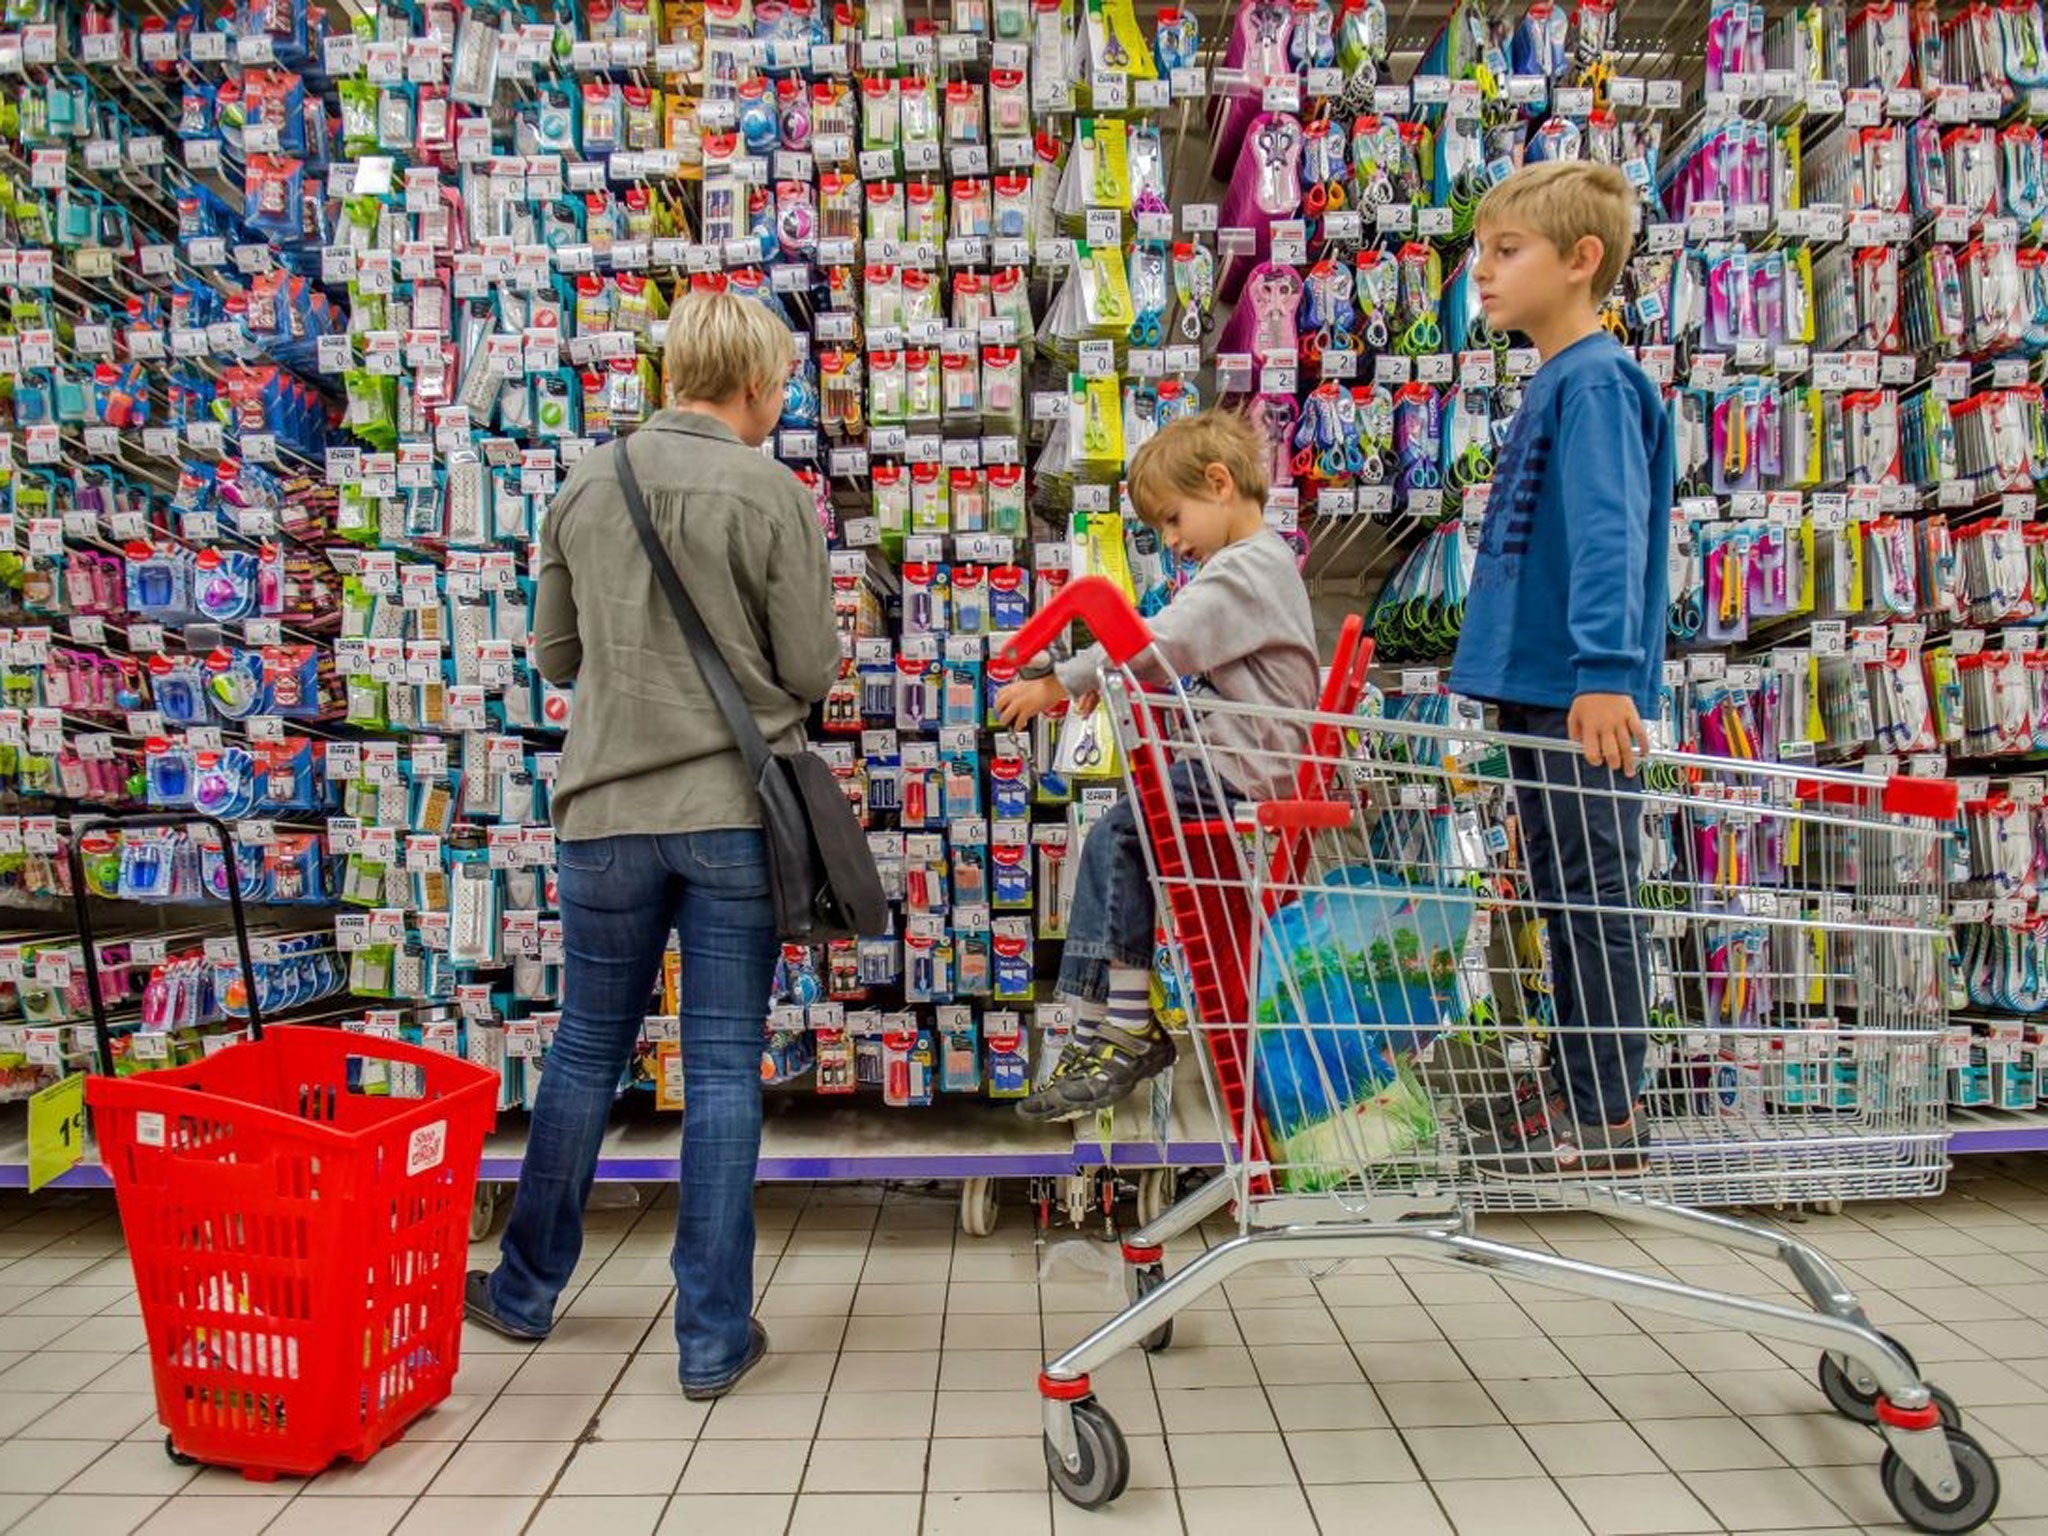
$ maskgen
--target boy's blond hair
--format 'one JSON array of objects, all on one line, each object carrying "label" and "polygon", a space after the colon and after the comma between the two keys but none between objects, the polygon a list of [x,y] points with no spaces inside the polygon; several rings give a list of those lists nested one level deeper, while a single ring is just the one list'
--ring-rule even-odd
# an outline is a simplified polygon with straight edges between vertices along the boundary
[{"label": "boy's blond hair", "polygon": [[789,330],[763,304],[726,291],[694,290],[679,298],[668,313],[665,346],[665,370],[669,399],[721,402],[784,385],[795,350]]},{"label": "boy's blond hair", "polygon": [[1268,494],[1271,448],[1264,438],[1242,415],[1217,408],[1167,424],[1143,444],[1130,459],[1125,477],[1130,497],[1140,519],[1155,527],[1162,516],[1161,498],[1170,492],[1197,496],[1208,492],[1207,471],[1210,464],[1221,465],[1231,476],[1239,494],[1263,507]]},{"label": "boy's blond hair", "polygon": [[1523,167],[1485,193],[1474,215],[1475,230],[1517,221],[1548,240],[1566,257],[1580,239],[1590,236],[1602,241],[1603,257],[1592,278],[1592,297],[1596,304],[1607,296],[1631,254],[1640,211],[1637,193],[1618,167],[1583,161],[1551,161]]}]

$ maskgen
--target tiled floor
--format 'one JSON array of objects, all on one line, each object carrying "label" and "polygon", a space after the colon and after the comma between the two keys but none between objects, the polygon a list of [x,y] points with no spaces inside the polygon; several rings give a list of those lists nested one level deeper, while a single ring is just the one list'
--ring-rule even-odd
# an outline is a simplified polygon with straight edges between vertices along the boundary
[{"label": "tiled floor", "polygon": [[[1112,1511],[1086,1515],[1047,1490],[1033,1383],[1042,1348],[1065,1346],[1117,1303],[1113,1251],[1065,1234],[1056,1253],[1039,1254],[1017,1199],[995,1238],[960,1238],[946,1193],[826,1186],[763,1191],[759,1271],[775,1352],[739,1393],[713,1407],[686,1404],[674,1388],[664,1206],[597,1212],[572,1299],[548,1344],[518,1349],[471,1329],[455,1397],[366,1467],[266,1486],[170,1465],[161,1451],[136,1300],[106,1197],[0,1197],[0,1529],[78,1536],[133,1530],[201,1536],[376,1536],[380,1533],[775,1536],[1126,1536],[1130,1533],[1623,1533],[1897,1529],[1878,1484],[1875,1439],[1829,1414],[1801,1350],[1533,1290],[1505,1290],[1485,1275],[1370,1259],[1316,1279],[1290,1269],[1245,1278],[1181,1318],[1171,1352],[1122,1358],[1095,1380],[1134,1448],[1131,1489]],[[2001,1460],[2005,1536],[2048,1536],[2048,1159],[1960,1165],[1951,1194],[1934,1204],[1859,1207],[1802,1227],[1843,1265],[1872,1310],[1964,1405],[1970,1428]],[[1713,1248],[1582,1217],[1487,1223],[1490,1234],[1757,1295],[1780,1292],[1783,1274]]]}]

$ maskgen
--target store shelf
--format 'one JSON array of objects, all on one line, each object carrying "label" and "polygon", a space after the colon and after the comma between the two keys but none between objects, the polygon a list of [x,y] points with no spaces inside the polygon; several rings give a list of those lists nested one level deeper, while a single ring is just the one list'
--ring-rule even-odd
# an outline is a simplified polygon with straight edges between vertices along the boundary
[{"label": "store shelf", "polygon": [[[758,1177],[762,1182],[1049,1177],[1104,1166],[1126,1169],[1217,1166],[1223,1156],[1197,1082],[1183,1081],[1178,1087],[1165,1141],[1156,1145],[1133,1117],[1120,1119],[1107,1146],[1087,1128],[1027,1125],[1005,1105],[959,1100],[941,1102],[928,1109],[884,1110],[870,1100],[836,1101],[796,1095],[770,1097]],[[607,1182],[666,1182],[679,1176],[679,1118],[626,1105],[607,1136],[596,1176]],[[1949,1145],[1953,1157],[2048,1151],[2048,1107],[2029,1112],[1955,1111]],[[488,1181],[515,1181],[522,1162],[526,1120],[521,1112],[507,1112],[485,1147],[481,1176]],[[19,1105],[0,1106],[0,1189],[25,1187],[27,1176],[25,1109]],[[90,1159],[51,1187],[102,1188],[109,1182],[99,1163]]]},{"label": "store shelf", "polygon": [[[1085,1125],[1034,1126],[1019,1119],[1009,1105],[946,1099],[926,1109],[885,1109],[870,1099],[837,1100],[797,1095],[770,1095],[759,1168],[762,1182],[1046,1177],[1098,1167],[1216,1166],[1223,1158],[1198,1081],[1183,1073],[1163,1144],[1153,1143],[1143,1122],[1130,1115],[1120,1116],[1107,1146]],[[621,1106],[602,1149],[597,1177],[608,1182],[665,1182],[679,1176],[680,1119],[630,1102]],[[522,1163],[527,1117],[516,1111],[501,1115],[499,1130],[487,1141],[480,1176],[488,1181],[515,1181]],[[26,1187],[27,1173],[25,1108],[0,1106],[0,1189]],[[109,1182],[98,1162],[89,1160],[51,1186],[100,1188]]]}]

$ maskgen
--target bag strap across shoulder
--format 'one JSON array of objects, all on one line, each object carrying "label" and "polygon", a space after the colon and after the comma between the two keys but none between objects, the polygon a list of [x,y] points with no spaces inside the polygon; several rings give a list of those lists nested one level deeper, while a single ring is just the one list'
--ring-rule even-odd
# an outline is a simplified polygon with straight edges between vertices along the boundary
[{"label": "bag strap across shoulder", "polygon": [[615,446],[615,462],[626,505],[648,559],[674,613],[706,685],[732,733],[752,775],[757,779],[772,754],[738,683],[651,522],[645,500],[630,461],[627,440],[621,439]]}]

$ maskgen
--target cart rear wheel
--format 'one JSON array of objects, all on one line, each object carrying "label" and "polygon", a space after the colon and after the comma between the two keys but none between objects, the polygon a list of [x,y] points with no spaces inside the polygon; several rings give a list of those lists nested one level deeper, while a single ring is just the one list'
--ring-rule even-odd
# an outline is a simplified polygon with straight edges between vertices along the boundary
[{"label": "cart rear wheel", "polygon": [[1140,1227],[1149,1226],[1172,1206],[1175,1181],[1173,1169],[1160,1168],[1146,1171],[1140,1175],[1137,1182],[1135,1216]]},{"label": "cart rear wheel", "polygon": [[[1824,1394],[1838,1413],[1859,1423],[1872,1424],[1877,1422],[1876,1403],[1878,1395],[1874,1381],[1867,1388],[1859,1385],[1851,1375],[1851,1364],[1842,1356],[1829,1352],[1822,1356],[1819,1369],[1819,1383]],[[1879,1333],[1882,1338],[1905,1357],[1909,1366],[1918,1374],[1917,1364],[1908,1350],[1889,1334]],[[1948,1415],[1955,1407],[1951,1400],[1944,1409],[1944,1423],[1949,1422]]]},{"label": "cart rear wheel", "polygon": [[498,1185],[479,1180],[475,1186],[469,1223],[469,1240],[473,1243],[483,1242],[489,1237],[495,1226],[500,1205]]},{"label": "cart rear wheel", "polygon": [[995,1180],[990,1178],[969,1178],[962,1183],[960,1216],[961,1228],[966,1235],[985,1238],[994,1232],[999,1217],[1000,1203],[999,1189]]},{"label": "cart rear wheel", "polygon": [[2000,1483],[1995,1463],[1968,1433],[1947,1427],[1944,1431],[1956,1468],[1956,1486],[1944,1494],[1925,1487],[1896,1452],[1888,1448],[1881,1464],[1881,1475],[1887,1495],[1902,1519],[1920,1531],[1939,1533],[1961,1533],[1975,1530],[1991,1517],[1999,1499]]},{"label": "cart rear wheel", "polygon": [[1044,1454],[1050,1476],[1061,1495],[1079,1508],[1094,1509],[1109,1504],[1124,1492],[1130,1472],[1128,1448],[1114,1419],[1091,1397],[1073,1403],[1072,1414],[1079,1451],[1079,1468],[1070,1471],[1050,1436],[1044,1439]]},{"label": "cart rear wheel", "polygon": [[[1163,1266],[1155,1263],[1135,1268],[1133,1272],[1135,1299],[1140,1299],[1159,1289],[1165,1282]],[[1171,1346],[1174,1330],[1174,1320],[1169,1318],[1143,1338],[1141,1348],[1148,1354],[1162,1352]]]}]

